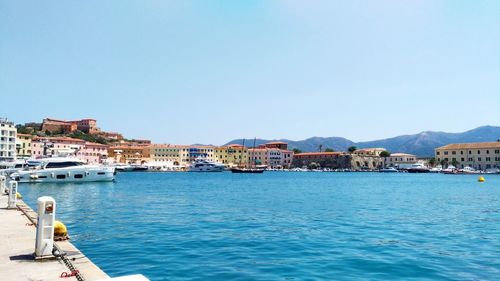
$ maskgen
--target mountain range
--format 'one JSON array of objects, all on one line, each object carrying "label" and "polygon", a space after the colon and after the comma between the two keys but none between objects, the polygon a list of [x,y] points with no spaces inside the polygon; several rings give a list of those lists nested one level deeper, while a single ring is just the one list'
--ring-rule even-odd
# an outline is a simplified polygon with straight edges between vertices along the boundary
[{"label": "mountain range", "polygon": [[[398,152],[410,153],[422,157],[426,157],[433,156],[435,148],[451,143],[479,142],[496,141],[500,140],[500,126],[482,126],[477,128],[460,133],[453,133],[426,131],[417,134],[409,135],[403,135],[385,139],[361,142],[354,142],[348,139],[341,137],[313,137],[303,140],[296,141],[292,140],[284,139],[267,140],[263,139],[256,139],[256,145],[258,145],[273,141],[281,141],[289,143],[289,149],[298,149],[304,152],[309,152],[318,151],[321,144],[323,149],[330,148],[336,151],[346,151],[351,146],[355,146],[359,148],[380,147],[384,148],[393,153]],[[236,139],[225,144],[242,144],[243,139]],[[253,139],[246,139],[245,145],[249,147],[253,145]]]}]

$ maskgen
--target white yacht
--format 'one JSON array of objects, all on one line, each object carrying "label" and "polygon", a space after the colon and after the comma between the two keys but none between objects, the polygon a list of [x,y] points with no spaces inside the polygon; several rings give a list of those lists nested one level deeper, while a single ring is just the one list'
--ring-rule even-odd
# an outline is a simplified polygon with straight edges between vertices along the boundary
[{"label": "white yacht", "polygon": [[223,164],[211,161],[200,159],[194,162],[189,166],[188,171],[191,172],[220,172],[224,171],[225,167]]},{"label": "white yacht", "polygon": [[57,182],[85,182],[108,181],[114,180],[115,169],[113,167],[109,167],[97,165],[88,165],[85,162],[75,158],[64,158],[54,157],[27,161],[29,168],[11,174],[11,179],[23,183],[34,183]]},{"label": "white yacht", "polygon": [[21,170],[27,166],[26,161],[22,160],[15,160],[17,161],[7,162],[1,162],[0,165],[0,175],[4,175],[9,176],[9,175],[18,171]]}]

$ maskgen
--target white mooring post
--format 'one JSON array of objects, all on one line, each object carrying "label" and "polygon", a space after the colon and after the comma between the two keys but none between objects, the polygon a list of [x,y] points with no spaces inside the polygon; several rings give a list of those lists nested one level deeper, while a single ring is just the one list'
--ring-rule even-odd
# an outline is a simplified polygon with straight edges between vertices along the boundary
[{"label": "white mooring post", "polygon": [[9,209],[18,208],[16,207],[17,195],[17,191],[18,183],[15,181],[11,181],[10,184],[8,199],[8,204],[7,208]]},{"label": "white mooring post", "polygon": [[2,194],[6,194],[6,177],[2,175],[0,175],[0,193]]},{"label": "white mooring post", "polygon": [[56,202],[52,197],[44,196],[37,199],[38,206],[38,217],[36,237],[35,252],[35,258],[51,257],[54,243],[54,224],[55,220]]}]

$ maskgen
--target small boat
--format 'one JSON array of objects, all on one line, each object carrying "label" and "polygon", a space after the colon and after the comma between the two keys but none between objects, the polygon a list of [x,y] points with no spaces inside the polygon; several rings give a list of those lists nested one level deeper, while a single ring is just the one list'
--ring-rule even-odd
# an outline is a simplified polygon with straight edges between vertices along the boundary
[{"label": "small boat", "polygon": [[225,167],[223,164],[215,162],[202,159],[198,159],[190,165],[188,169],[189,172],[220,172],[224,171]]},{"label": "small boat", "polygon": [[445,169],[442,170],[441,173],[446,174],[456,174],[458,173],[458,169],[455,166],[451,165],[449,166]]},{"label": "small boat", "polygon": [[398,170],[393,167],[389,167],[387,168],[383,168],[379,170],[379,172],[386,173],[391,173],[398,172]]},{"label": "small boat", "polygon": [[148,171],[148,166],[135,164],[123,164],[119,163],[112,166],[114,167],[116,171],[123,172],[131,172],[144,171]]},{"label": "small boat", "polygon": [[410,168],[407,170],[409,174],[410,173],[428,173],[430,172],[429,168],[427,168],[424,164],[420,163],[414,163],[416,164],[412,164]]},{"label": "small boat", "polygon": [[243,168],[237,167],[235,168],[231,168],[231,172],[234,173],[262,173],[266,170],[262,168]]},{"label": "small boat", "polygon": [[55,182],[59,183],[76,182],[86,182],[109,181],[114,180],[114,175],[115,169],[112,167],[97,165],[87,165],[84,161],[74,158],[53,157],[55,158],[48,158],[38,159],[34,161],[26,161],[31,168],[19,171],[10,175],[11,179],[23,183],[40,183]]},{"label": "small boat", "polygon": [[458,173],[463,174],[480,174],[483,172],[474,169],[474,168],[467,166],[462,169],[460,169],[459,168]]},{"label": "small boat", "polygon": [[436,167],[434,167],[429,170],[430,173],[440,173],[442,171],[442,167],[440,166]]}]

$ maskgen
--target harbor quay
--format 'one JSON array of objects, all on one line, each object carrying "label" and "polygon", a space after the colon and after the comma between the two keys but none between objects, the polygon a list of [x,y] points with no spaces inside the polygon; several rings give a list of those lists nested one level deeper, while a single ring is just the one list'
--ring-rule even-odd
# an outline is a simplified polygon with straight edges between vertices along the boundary
[{"label": "harbor quay", "polygon": [[14,207],[8,208],[8,196],[2,193],[0,197],[0,279],[5,281],[12,280],[41,280],[45,281],[54,280],[83,280],[87,281],[96,280],[111,280],[108,275],[98,267],[71,243],[67,240],[63,241],[54,241],[54,245],[62,256],[39,259],[35,259],[35,243],[37,235],[36,222],[37,224],[37,213],[23,202],[22,200],[18,199]]}]

